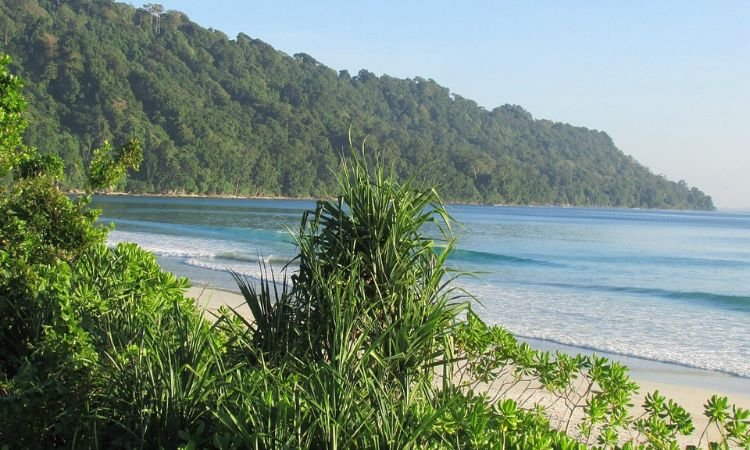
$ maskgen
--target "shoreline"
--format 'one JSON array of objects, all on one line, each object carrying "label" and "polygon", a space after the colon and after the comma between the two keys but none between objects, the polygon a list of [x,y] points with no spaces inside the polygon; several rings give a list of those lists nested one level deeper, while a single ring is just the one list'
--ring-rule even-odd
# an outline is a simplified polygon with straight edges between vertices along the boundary
[{"label": "shoreline", "polygon": [[632,397],[633,413],[642,411],[641,407],[647,394],[657,391],[668,400],[673,400],[684,408],[691,416],[696,430],[689,436],[677,438],[682,448],[688,445],[696,445],[698,437],[709,424],[708,419],[704,414],[704,405],[714,395],[728,397],[729,406],[735,405],[740,408],[750,409],[750,378],[672,363],[606,352],[600,352],[589,349],[560,344],[555,342],[523,337],[517,338],[536,349],[555,352],[557,350],[570,354],[595,354],[613,361],[617,361],[628,367],[631,380],[638,384],[640,390]]},{"label": "shoreline", "polygon": [[[750,401],[750,377],[669,362],[575,346],[544,339],[514,335],[519,341],[528,343],[534,349],[553,352],[558,351],[572,355],[579,354],[591,355],[595,354],[613,361],[617,361],[628,367],[633,378],[639,381],[661,383],[701,389],[712,388],[718,392],[747,396]],[[249,314],[249,310],[242,310],[244,299],[237,290],[200,285],[196,285],[187,289],[186,296],[196,299],[201,307],[210,311],[216,311],[221,306],[229,306],[235,309],[239,308],[244,312]],[[663,380],[667,376],[676,378],[674,380]],[[668,381],[677,381],[672,384]]]},{"label": "shoreline", "polygon": [[[639,391],[633,396],[631,414],[637,418],[642,412],[641,406],[646,395],[657,390],[665,397],[673,400],[684,408],[691,416],[696,430],[689,436],[679,437],[681,447],[697,444],[699,437],[709,424],[708,419],[703,413],[705,404],[713,395],[726,396],[730,404],[750,410],[750,378],[663,362],[585,349],[532,338],[518,337],[519,341],[526,342],[534,348],[553,352],[557,350],[570,354],[596,354],[612,361],[618,361],[628,367],[631,380],[639,385]],[[202,285],[188,288],[186,296],[196,299],[197,304],[209,314],[215,313],[221,306],[229,306],[246,318],[252,319],[250,311],[244,303],[244,299],[237,291],[209,287]],[[554,416],[562,412],[554,409],[550,411]]]},{"label": "shoreline", "polygon": [[210,315],[215,315],[219,309],[223,306],[229,307],[239,313],[247,319],[252,320],[252,315],[249,309],[245,303],[244,297],[238,292],[222,289],[204,286],[190,286],[186,291],[184,296],[195,299],[197,305]]},{"label": "shoreline", "polygon": [[[559,208],[572,209],[576,208],[585,209],[605,209],[651,211],[693,212],[736,213],[742,214],[742,211],[727,211],[723,208],[716,208],[712,210],[694,209],[671,209],[613,206],[560,204],[518,204],[445,201],[444,205],[467,206],[487,206],[504,208]],[[96,192],[91,195],[120,197],[124,196],[162,198],[189,198],[255,200],[282,200],[315,201],[325,200],[330,197],[312,197],[266,196],[251,195],[217,194],[177,193],[137,193],[117,191],[118,192]],[[85,191],[77,190],[63,190],[66,195],[85,195]]]},{"label": "shoreline", "polygon": [[[229,194],[210,194],[172,193],[137,193],[116,191],[118,192],[95,192],[91,195],[96,196],[106,197],[110,196],[115,197],[136,197],[159,198],[189,198],[220,199],[255,200],[288,200],[315,201],[323,199],[323,197],[297,197],[275,196],[249,196]],[[86,195],[85,191],[75,190],[64,190],[65,195]]]},{"label": "shoreline", "polygon": [[735,374],[686,365],[674,362],[668,362],[631,355],[627,355],[588,348],[569,345],[554,341],[523,336],[515,336],[520,341],[527,342],[532,348],[553,352],[557,350],[570,354],[597,355],[614,361],[618,361],[628,367],[633,378],[647,382],[660,382],[664,376],[669,376],[678,379],[680,383],[668,383],[703,389],[710,387],[726,392],[750,397],[750,378]]}]

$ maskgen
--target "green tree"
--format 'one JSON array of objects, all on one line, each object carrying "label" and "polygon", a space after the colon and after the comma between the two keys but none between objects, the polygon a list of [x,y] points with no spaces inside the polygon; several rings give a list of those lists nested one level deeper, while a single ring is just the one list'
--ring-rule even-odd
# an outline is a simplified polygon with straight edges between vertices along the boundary
[{"label": "green tree", "polygon": [[0,55],[0,178],[6,175],[19,165],[28,151],[21,139],[28,124],[21,114],[25,108],[25,101],[20,92],[22,84],[20,79],[9,72],[10,57],[6,55]]}]

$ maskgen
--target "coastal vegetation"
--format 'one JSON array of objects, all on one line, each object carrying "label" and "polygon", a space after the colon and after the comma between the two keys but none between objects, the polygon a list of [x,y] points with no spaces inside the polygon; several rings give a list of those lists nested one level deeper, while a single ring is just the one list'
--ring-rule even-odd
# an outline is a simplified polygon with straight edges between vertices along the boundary
[{"label": "coastal vegetation", "polygon": [[[695,431],[690,416],[681,406],[655,392],[647,395],[641,415],[630,416],[630,401],[638,386],[630,380],[626,366],[601,358],[535,351],[499,326],[488,326],[473,311],[467,294],[453,287],[454,274],[444,263],[455,243],[449,217],[436,191],[396,180],[380,164],[370,165],[358,150],[342,162],[335,198],[319,201],[315,209],[304,215],[296,235],[299,271],[279,279],[270,268],[260,282],[236,277],[253,316],[249,318],[227,309],[208,319],[184,293],[188,281],[161,270],[152,255],[133,244],[105,245],[107,229],[96,222],[97,212],[87,207],[88,197],[69,198],[59,190],[60,161],[19,142],[26,124],[19,79],[7,71],[8,58],[0,59],[0,203],[0,387],[0,448],[372,448],[625,449],[678,448],[677,437]],[[750,447],[749,411],[729,405],[727,398],[714,397],[705,404],[709,423],[695,443],[711,448]],[[86,173],[88,190],[107,188],[142,161],[139,141],[131,140],[121,146],[98,149]],[[425,238],[424,227],[438,228],[440,240]],[[550,413],[558,402],[564,406],[562,415]],[[551,406],[533,396],[539,393],[551,399]]]},{"label": "coastal vegetation", "polygon": [[370,148],[381,157],[393,177],[402,182],[412,177],[418,187],[438,186],[447,201],[517,204],[544,204],[713,210],[712,199],[697,188],[656,175],[618,149],[606,133],[535,118],[518,105],[505,105],[488,110],[427,78],[399,79],[362,70],[356,74],[330,69],[303,52],[290,56],[242,33],[231,40],[219,30],[202,28],[178,11],[165,11],[156,3],[139,8],[106,0],[26,0],[0,3],[0,49],[14,57],[14,69],[27,80],[27,94],[32,101],[28,115],[36,125],[25,133],[25,142],[61,157],[64,162],[63,186],[67,189],[84,189],[92,149],[109,142],[123,142],[133,135],[141,137],[144,153],[141,170],[115,187],[130,192],[320,197],[337,187],[331,171],[337,168],[340,152],[348,147],[350,126],[357,142],[367,136]]}]

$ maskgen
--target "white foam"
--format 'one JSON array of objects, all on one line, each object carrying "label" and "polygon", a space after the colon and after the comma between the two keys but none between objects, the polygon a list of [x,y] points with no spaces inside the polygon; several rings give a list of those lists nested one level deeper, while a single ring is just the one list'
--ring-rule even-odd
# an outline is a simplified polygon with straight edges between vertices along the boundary
[{"label": "white foam", "polygon": [[165,256],[180,257],[215,257],[223,252],[227,252],[232,250],[227,241],[203,238],[198,239],[184,236],[169,235],[122,231],[116,230],[109,233],[108,240],[108,245],[114,245],[121,242],[135,242],[143,248],[156,254]]},{"label": "white foam", "polygon": [[296,268],[292,267],[284,268],[277,267],[270,263],[266,263],[266,270],[263,269],[260,264],[246,263],[248,264],[226,264],[207,261],[196,258],[189,258],[184,261],[184,264],[203,269],[226,272],[232,272],[258,280],[264,277],[270,277],[272,273],[277,282],[283,280],[284,276],[290,276]]},{"label": "white foam", "polygon": [[238,248],[237,243],[227,240],[204,238],[200,238],[184,236],[115,230],[109,233],[108,244],[113,245],[122,242],[136,242],[143,248],[157,255],[175,257],[194,258],[223,258],[254,262],[260,259],[267,263],[273,262],[284,263],[288,261],[290,257],[278,254],[279,251],[284,252],[284,247],[269,245],[261,247]]},{"label": "white foam", "polygon": [[609,297],[602,294],[516,286],[501,286],[485,283],[464,283],[467,290],[475,294],[485,307],[479,309],[481,315],[491,323],[501,324],[515,334],[599,351],[643,358],[750,377],[750,339],[745,332],[746,326],[741,314],[697,304],[683,304],[678,308],[671,302],[656,302],[649,298],[621,295]]}]

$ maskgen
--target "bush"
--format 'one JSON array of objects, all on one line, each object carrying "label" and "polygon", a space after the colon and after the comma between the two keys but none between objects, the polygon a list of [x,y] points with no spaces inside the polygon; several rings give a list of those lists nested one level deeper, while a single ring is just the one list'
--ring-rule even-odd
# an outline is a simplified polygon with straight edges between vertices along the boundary
[{"label": "bush", "polygon": [[[259,437],[273,436],[273,442],[291,442],[311,448],[345,447],[392,448],[413,445],[428,428],[429,421],[417,420],[414,412],[432,399],[435,368],[442,367],[441,373],[451,374],[450,334],[464,305],[453,302],[453,291],[446,288],[444,259],[448,252],[437,252],[434,241],[422,235],[424,225],[440,225],[448,249],[454,244],[449,234],[449,218],[434,190],[420,191],[386,178],[380,169],[371,176],[361,159],[354,159],[340,179],[342,196],[333,201],[320,201],[315,211],[304,215],[297,239],[300,271],[278,289],[273,279],[266,280],[257,291],[247,280],[237,279],[256,320],[244,330],[227,326],[236,350],[244,348],[245,363],[252,374],[270,384],[264,373],[297,381],[277,385],[259,398],[266,399],[271,392],[280,396],[270,401],[274,405],[296,405],[273,410],[280,420],[253,422],[250,430],[235,425],[251,417],[268,417],[268,400],[253,403],[229,393],[223,404],[222,421],[231,426],[234,434],[248,437],[244,445],[257,446]],[[233,323],[227,316],[224,323]]]},{"label": "bush", "polygon": [[[98,212],[88,208],[89,197],[71,199],[59,190],[55,182],[60,173],[59,159],[36,155],[36,150],[21,146],[23,100],[19,93],[20,82],[6,72],[7,57],[0,60],[0,176],[10,174],[9,183],[0,189],[0,322],[0,443],[12,444],[14,448],[89,447],[174,447],[190,438],[184,433],[204,427],[213,420],[210,405],[216,403],[215,387],[221,361],[218,352],[219,333],[213,333],[194,304],[183,295],[187,282],[161,270],[154,256],[129,243],[110,249],[104,245],[107,229],[96,224]],[[140,145],[135,140],[115,149],[107,145],[96,152],[89,174],[90,189],[105,188],[120,181],[128,166],[137,166],[141,157]]]},{"label": "bush", "polygon": [[74,265],[71,290],[80,309],[78,314],[95,344],[99,359],[97,386],[91,398],[94,421],[87,426],[96,433],[98,444],[107,447],[152,447],[175,448],[182,440],[180,433],[211,422],[211,405],[216,403],[215,387],[221,364],[216,336],[193,302],[182,295],[187,282],[161,270],[154,256],[132,244],[120,244],[113,249],[98,247],[90,251]]}]

